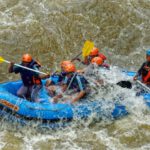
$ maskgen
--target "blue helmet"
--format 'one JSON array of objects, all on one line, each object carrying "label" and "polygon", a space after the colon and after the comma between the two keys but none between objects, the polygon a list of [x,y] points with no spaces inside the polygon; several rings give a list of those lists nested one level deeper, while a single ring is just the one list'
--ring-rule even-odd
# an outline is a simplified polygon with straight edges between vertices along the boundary
[{"label": "blue helmet", "polygon": [[146,52],[146,55],[150,56],[150,50],[149,48]]}]

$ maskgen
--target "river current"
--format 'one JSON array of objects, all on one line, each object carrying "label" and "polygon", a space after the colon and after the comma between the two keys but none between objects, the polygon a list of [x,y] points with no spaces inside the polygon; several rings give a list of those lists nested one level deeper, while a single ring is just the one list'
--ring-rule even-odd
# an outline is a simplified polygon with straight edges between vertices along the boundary
[{"label": "river current", "polygon": [[[65,59],[70,59],[80,52],[86,39],[94,42],[96,47],[107,56],[108,60],[107,61],[113,66],[118,66],[124,69],[133,70],[137,70],[145,59],[145,51],[150,48],[150,0],[0,0],[0,56],[8,60],[18,63],[21,61],[22,54],[27,53],[31,53],[36,60],[40,61],[43,66],[42,71],[50,71],[59,69],[60,62]],[[150,150],[150,114],[141,97],[135,97],[133,91],[123,90],[122,92],[126,95],[127,104],[130,115],[121,119],[113,121],[107,120],[96,121],[92,118],[85,122],[80,121],[76,121],[67,128],[56,130],[47,129],[42,131],[38,129],[34,125],[22,127],[5,120],[4,118],[0,120],[0,149],[5,150],[67,150],[124,150],[129,149],[138,150]],[[8,64],[2,63],[0,65],[0,80],[1,82],[19,79],[19,76],[15,75],[9,75],[7,70]],[[111,92],[105,97],[112,98],[116,93],[116,91]],[[115,68],[116,74],[115,78],[119,77]]]}]

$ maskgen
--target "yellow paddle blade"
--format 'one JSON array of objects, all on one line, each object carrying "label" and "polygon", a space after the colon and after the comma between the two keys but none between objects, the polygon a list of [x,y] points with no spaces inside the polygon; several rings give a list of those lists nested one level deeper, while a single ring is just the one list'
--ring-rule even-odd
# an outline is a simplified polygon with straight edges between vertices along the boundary
[{"label": "yellow paddle blade", "polygon": [[86,41],[82,49],[82,57],[84,58],[89,55],[91,50],[93,49],[94,45],[94,43],[90,41]]},{"label": "yellow paddle blade", "polygon": [[4,57],[3,59],[0,55],[0,63],[4,62]]}]

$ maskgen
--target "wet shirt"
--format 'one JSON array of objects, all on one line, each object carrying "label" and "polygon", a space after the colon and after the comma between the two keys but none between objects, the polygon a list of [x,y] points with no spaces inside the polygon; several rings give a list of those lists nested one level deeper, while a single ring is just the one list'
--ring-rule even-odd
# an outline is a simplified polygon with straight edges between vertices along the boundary
[{"label": "wet shirt", "polygon": [[82,75],[79,75],[75,73],[76,74],[73,74],[70,78],[66,77],[65,78],[64,82],[63,83],[67,85],[68,87],[69,85],[69,89],[72,89],[78,91],[78,92],[83,91],[86,89],[88,82]]},{"label": "wet shirt", "polygon": [[[39,77],[39,73],[34,72],[29,70],[27,70],[18,66],[14,66],[13,68],[13,72],[17,73],[15,74],[20,73],[21,77],[22,80],[24,85],[27,86],[34,85],[33,81],[33,77],[39,78],[37,77]],[[35,65],[31,66],[33,67],[28,67],[35,70],[38,70],[38,67]],[[22,65],[21,63],[20,65]]]}]

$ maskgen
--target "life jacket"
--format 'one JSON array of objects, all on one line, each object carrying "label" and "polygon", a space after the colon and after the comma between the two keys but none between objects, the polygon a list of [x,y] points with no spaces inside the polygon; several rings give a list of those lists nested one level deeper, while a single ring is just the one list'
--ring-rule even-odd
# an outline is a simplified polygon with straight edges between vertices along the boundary
[{"label": "life jacket", "polygon": [[[41,85],[42,84],[41,79],[37,76],[39,75],[35,75],[34,72],[24,69],[22,69],[20,73],[21,75],[22,80],[25,86],[37,85]],[[33,69],[34,69],[34,65],[35,66],[39,69],[41,66],[39,63],[34,60],[32,60],[32,62],[26,67]],[[23,65],[22,63],[21,65]]]},{"label": "life jacket", "polygon": [[[150,70],[148,72],[148,69],[146,74],[143,74],[142,72],[142,82],[146,84],[150,84]],[[144,67],[146,71],[146,68],[149,68],[150,69],[150,67],[148,67],[146,64]]]},{"label": "life jacket", "polygon": [[[74,76],[74,74],[68,79],[67,84],[68,87],[70,85],[69,89],[77,89],[75,90],[80,91],[80,90],[81,85],[83,89],[86,89],[86,84],[87,86],[88,82],[84,77],[84,76],[77,74]],[[82,83],[78,83],[78,80],[82,81],[80,82]],[[71,86],[70,84],[71,82]]]},{"label": "life jacket", "polygon": [[100,53],[97,55],[100,57],[105,61],[107,58],[104,54]]}]

